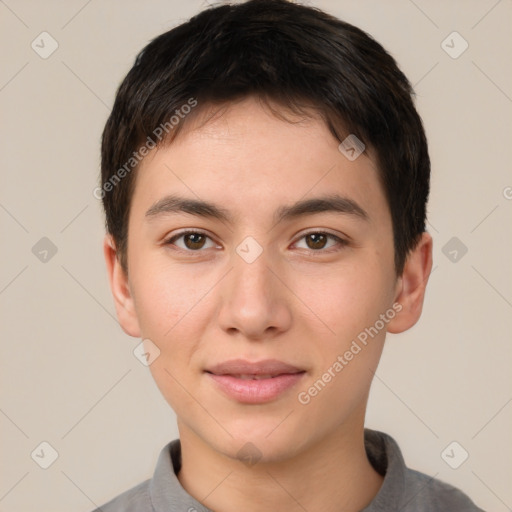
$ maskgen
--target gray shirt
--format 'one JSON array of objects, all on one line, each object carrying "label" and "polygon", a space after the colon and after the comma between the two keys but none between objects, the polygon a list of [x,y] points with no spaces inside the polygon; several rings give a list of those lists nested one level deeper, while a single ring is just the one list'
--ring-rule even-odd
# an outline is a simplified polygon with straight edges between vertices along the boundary
[{"label": "gray shirt", "polygon": [[[374,468],[385,477],[378,493],[373,500],[362,512],[483,512],[462,492],[448,484],[424,474],[406,467],[400,450],[393,438],[386,434],[365,428],[365,446],[368,457]],[[211,512],[186,492],[176,476],[181,468],[181,446],[178,438],[165,446],[160,454],[153,477],[120,495],[93,512]]]}]

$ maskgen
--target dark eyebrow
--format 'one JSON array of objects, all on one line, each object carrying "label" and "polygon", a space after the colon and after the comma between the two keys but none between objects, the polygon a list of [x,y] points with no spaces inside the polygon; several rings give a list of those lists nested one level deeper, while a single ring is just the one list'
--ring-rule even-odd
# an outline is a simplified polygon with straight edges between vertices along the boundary
[{"label": "dark eyebrow", "polygon": [[357,203],[351,199],[334,194],[334,195],[325,196],[306,200],[301,200],[290,206],[284,206],[279,208],[274,215],[274,220],[275,224],[287,220],[304,215],[325,212],[333,212],[353,215],[367,221],[369,220],[369,216],[365,210]]},{"label": "dark eyebrow", "polygon": [[[305,215],[326,212],[333,212],[352,215],[368,222],[369,217],[366,211],[354,201],[348,198],[337,195],[330,195],[306,200],[301,200],[289,206],[283,206],[277,209],[274,215],[274,224],[275,224]],[[224,222],[232,223],[232,216],[228,210],[212,203],[196,199],[180,197],[175,195],[169,195],[158,201],[149,208],[146,213],[146,217],[154,217],[161,214],[184,213],[202,217],[207,217],[217,219]]]},{"label": "dark eyebrow", "polygon": [[163,214],[182,213],[186,213],[197,216],[214,218],[225,222],[229,222],[231,218],[229,211],[225,209],[208,202],[189,198],[185,198],[174,195],[169,195],[158,201],[149,208],[146,213],[146,217],[152,217]]}]

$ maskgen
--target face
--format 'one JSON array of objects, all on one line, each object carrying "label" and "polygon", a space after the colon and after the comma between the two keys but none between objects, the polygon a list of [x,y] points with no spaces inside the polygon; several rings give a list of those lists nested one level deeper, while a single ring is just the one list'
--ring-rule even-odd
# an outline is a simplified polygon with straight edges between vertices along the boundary
[{"label": "face", "polygon": [[138,172],[129,221],[127,279],[113,257],[111,273],[120,322],[127,333],[147,340],[148,351],[158,355],[149,367],[157,385],[178,416],[180,436],[191,435],[218,452],[234,457],[246,441],[254,444],[267,461],[285,460],[330,437],[362,425],[371,380],[380,356],[386,331],[399,321],[401,305],[393,307],[403,288],[403,280],[395,276],[391,215],[370,152],[350,161],[338,148],[338,143],[319,119],[292,124],[273,116],[266,108],[250,97],[204,124],[193,121],[172,144],[147,156]]}]

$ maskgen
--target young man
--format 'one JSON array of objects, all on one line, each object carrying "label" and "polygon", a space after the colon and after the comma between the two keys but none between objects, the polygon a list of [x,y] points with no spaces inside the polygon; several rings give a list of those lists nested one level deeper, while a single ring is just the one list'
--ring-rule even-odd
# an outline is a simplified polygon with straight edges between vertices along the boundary
[{"label": "young man", "polygon": [[461,491],[406,467],[396,442],[385,434],[363,428],[367,398],[387,333],[405,332],[419,320],[432,261],[432,239],[425,229],[430,165],[424,129],[412,101],[412,88],[390,55],[366,33],[316,9],[278,0],[253,0],[245,3],[211,8],[154,40],[143,50],[120,87],[102,140],[102,185],[95,193],[103,199],[108,224],[104,250],[119,322],[128,335],[142,338],[152,376],[178,417],[179,438],[163,448],[153,477],[102,507],[103,512],[188,511],[245,512],[269,510],[306,511],[480,511]]}]

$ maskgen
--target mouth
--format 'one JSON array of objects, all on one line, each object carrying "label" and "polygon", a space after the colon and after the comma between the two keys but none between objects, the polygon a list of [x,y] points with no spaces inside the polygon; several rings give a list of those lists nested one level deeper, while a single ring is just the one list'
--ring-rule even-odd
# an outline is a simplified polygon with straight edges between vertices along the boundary
[{"label": "mouth", "polygon": [[[272,375],[270,374],[265,375],[245,374],[246,375],[239,374],[241,375],[235,374],[221,374],[220,375],[229,376],[239,379],[244,380],[260,380],[267,379],[276,378],[282,375],[287,375],[285,374]],[[220,374],[215,374],[212,373],[212,375],[218,375]]]},{"label": "mouth", "polygon": [[208,368],[205,371],[212,374],[219,375],[228,375],[253,378],[251,377],[272,378],[284,374],[293,374],[305,371],[303,369],[288,363],[274,359],[268,359],[256,362],[252,362],[242,359],[234,359],[219,363]]},{"label": "mouth", "polygon": [[253,362],[237,359],[218,364],[204,371],[223,393],[232,399],[241,403],[256,404],[268,402],[276,399],[298,383],[303,377],[306,371],[296,366],[276,360],[268,360]]}]

